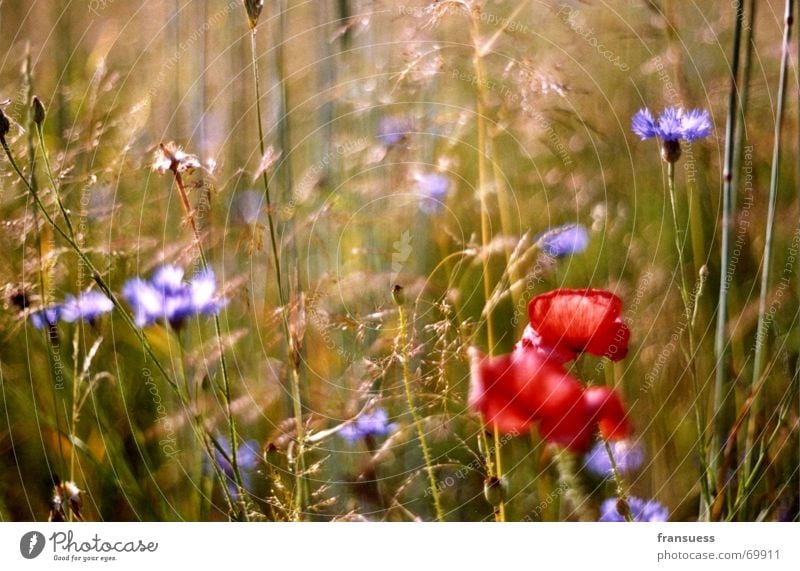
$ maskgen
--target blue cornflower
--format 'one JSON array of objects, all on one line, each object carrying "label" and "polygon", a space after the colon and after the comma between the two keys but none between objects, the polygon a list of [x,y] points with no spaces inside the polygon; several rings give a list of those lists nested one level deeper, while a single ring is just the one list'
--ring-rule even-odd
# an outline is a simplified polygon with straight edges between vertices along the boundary
[{"label": "blue cornflower", "polygon": [[189,282],[183,281],[184,273],[183,269],[172,265],[166,265],[157,269],[149,281],[138,278],[130,279],[123,288],[123,295],[134,310],[134,321],[140,328],[162,320],[176,328],[180,327],[187,318],[197,315],[212,315],[218,313],[227,301],[216,296],[216,285],[214,272],[209,269],[198,272]]},{"label": "blue cornflower", "polygon": [[51,328],[55,326],[61,318],[62,307],[60,304],[50,306],[37,310],[30,314],[29,318],[32,325],[37,329]]},{"label": "blue cornflower", "polygon": [[[642,464],[644,460],[644,451],[641,446],[626,440],[621,440],[608,443],[611,449],[620,475],[632,472],[638,469]],[[598,476],[605,477],[609,477],[613,476],[612,466],[604,442],[600,441],[586,454],[585,461],[585,467],[592,473]]]},{"label": "blue cornflower", "polygon": [[[628,497],[628,504],[632,518],[637,522],[664,522],[668,520],[669,512],[667,508],[655,500],[645,500],[635,497]],[[619,498],[611,498],[606,500],[601,504],[599,521],[604,522],[619,522],[626,521],[625,517],[620,514],[617,508]]]},{"label": "blue cornflower", "polygon": [[443,174],[435,172],[429,173],[422,173],[415,176],[418,192],[423,199],[421,203],[421,209],[428,213],[434,213],[439,211],[445,199],[450,187],[450,178]]},{"label": "blue cornflower", "polygon": [[703,109],[695,109],[686,111],[682,108],[673,106],[663,110],[656,120],[649,109],[645,108],[638,111],[632,118],[632,131],[643,140],[651,138],[659,138],[662,142],[662,157],[669,162],[676,162],[681,154],[679,140],[690,142],[709,136],[712,130],[712,124],[708,111]]},{"label": "blue cornflower", "polygon": [[386,116],[381,118],[378,124],[376,137],[387,147],[396,145],[405,139],[413,129],[413,123],[410,118],[402,116]]},{"label": "blue cornflower", "polygon": [[678,107],[668,107],[661,114],[656,121],[649,109],[645,108],[637,112],[632,119],[632,131],[640,136],[642,140],[657,137],[665,141],[677,141],[681,140],[692,141],[707,137],[713,131],[708,110],[695,109],[687,112]]},{"label": "blue cornflower", "polygon": [[113,309],[113,302],[104,293],[97,291],[88,291],[81,294],[77,297],[71,296],[67,296],[61,308],[61,319],[66,322],[71,323],[79,320],[83,320],[93,323],[97,318]]},{"label": "blue cornflower", "polygon": [[[245,488],[251,488],[251,473],[258,465],[261,460],[258,443],[254,440],[248,440],[238,446],[236,458],[239,469],[242,479],[242,483]],[[234,473],[232,465],[225,457],[231,455],[231,445],[229,440],[223,436],[218,436],[217,441],[225,452],[224,456],[217,448],[214,452],[215,460],[217,465],[226,477],[226,485],[231,496],[235,499],[238,497],[238,490],[236,485]]]},{"label": "blue cornflower", "polygon": [[540,235],[538,240],[543,252],[553,257],[562,257],[583,252],[587,248],[589,241],[589,235],[587,229],[581,225],[575,224],[570,224],[554,228]]},{"label": "blue cornflower", "polygon": [[97,318],[113,309],[113,303],[106,295],[98,291],[87,291],[76,296],[67,295],[63,303],[51,305],[31,313],[29,318],[33,326],[38,329],[50,328],[55,327],[60,320],[69,323],[83,320],[93,323]]},{"label": "blue cornflower", "polygon": [[395,423],[388,423],[388,413],[382,408],[378,408],[370,412],[363,414],[354,421],[345,426],[340,432],[341,436],[351,443],[355,443],[360,440],[370,437],[379,437],[386,436],[396,430],[397,426]]}]

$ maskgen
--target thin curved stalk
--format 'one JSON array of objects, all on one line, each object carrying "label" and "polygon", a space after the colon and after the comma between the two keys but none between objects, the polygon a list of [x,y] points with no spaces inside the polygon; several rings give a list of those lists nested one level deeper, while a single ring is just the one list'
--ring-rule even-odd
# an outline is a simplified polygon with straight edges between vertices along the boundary
[{"label": "thin curved stalk", "polygon": [[[220,370],[223,381],[223,396],[228,423],[231,452],[231,467],[236,485],[240,488],[240,493],[244,492],[243,480],[238,462],[238,448],[236,428],[232,408],[232,396],[229,376],[222,337],[219,316],[215,313],[213,317],[215,332],[220,358]],[[196,243],[201,260],[203,270],[208,270],[210,266],[203,246],[201,236],[188,197],[183,179],[178,169],[174,168],[172,170],[185,212],[187,218],[193,231],[193,237]],[[248,516],[246,510],[242,509],[241,514],[246,521]],[[192,397],[188,394],[187,386],[187,399]]]},{"label": "thin curved stalk", "polygon": [[615,483],[617,496],[624,502],[627,508],[623,516],[627,522],[635,522],[629,508],[629,504],[628,495],[625,489],[623,481],[613,454],[612,448],[607,440],[603,438],[603,443],[611,464],[613,478]]},{"label": "thin curved stalk", "polygon": [[398,302],[398,309],[400,325],[400,335],[399,339],[403,369],[403,379],[405,394],[422,451],[431,492],[433,497],[437,520],[443,522],[444,516],[440,500],[439,490],[433,470],[433,464],[421,420],[416,410],[410,379],[407,324],[404,310],[402,304]]},{"label": "thin curved stalk", "polygon": [[[302,402],[298,366],[299,347],[293,342],[288,317],[287,295],[284,289],[284,282],[273,210],[272,196],[267,173],[264,169],[261,174],[264,191],[271,250],[276,278],[282,325],[287,345],[287,357],[291,363],[291,376],[290,385],[292,404],[292,412],[295,419],[295,428],[297,444],[294,472],[295,486],[295,505],[296,519],[303,519],[308,496],[305,475],[305,427],[302,414]],[[257,25],[251,25],[251,61],[255,91],[257,122],[261,157],[266,153],[261,104],[260,78],[257,57]],[[282,97],[286,95],[282,92]]]},{"label": "thin curved stalk", "polygon": [[74,230],[68,213],[62,202],[56,182],[53,175],[48,155],[44,141],[43,128],[41,123],[37,123],[36,126],[37,137],[41,148],[46,172],[49,180],[53,188],[53,192],[58,206],[66,223],[70,236],[74,238]]}]

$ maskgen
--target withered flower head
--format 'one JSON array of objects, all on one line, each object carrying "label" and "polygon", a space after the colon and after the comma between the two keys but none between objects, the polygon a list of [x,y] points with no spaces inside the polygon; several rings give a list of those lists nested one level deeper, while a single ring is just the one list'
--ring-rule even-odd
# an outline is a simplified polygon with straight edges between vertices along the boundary
[{"label": "withered flower head", "polygon": [[66,516],[65,505],[68,505],[74,519],[79,521],[83,521],[83,517],[81,512],[82,504],[82,492],[73,481],[61,482],[56,475],[56,481],[54,489],[53,498],[50,507],[50,512],[48,520],[52,522],[61,522],[66,521]]},{"label": "withered flower head", "polygon": [[164,174],[169,171],[176,173],[192,172],[194,169],[201,168],[201,164],[197,156],[186,153],[178,146],[173,141],[165,144],[162,143],[156,151],[154,155],[152,166],[153,171]]},{"label": "withered flower head", "polygon": [[249,20],[250,27],[255,28],[258,22],[264,4],[263,0],[244,0],[245,9],[246,9]]},{"label": "withered flower head", "polygon": [[406,299],[404,289],[400,284],[396,284],[392,286],[391,294],[393,299],[395,303],[399,306],[403,305]]},{"label": "withered flower head", "polygon": [[4,141],[6,136],[10,130],[10,122],[8,118],[0,107],[0,140]]},{"label": "withered flower head", "polygon": [[42,102],[38,97],[39,96],[34,96],[32,101],[33,117],[34,122],[38,125],[40,125],[44,122],[46,115],[46,111],[44,106]]}]

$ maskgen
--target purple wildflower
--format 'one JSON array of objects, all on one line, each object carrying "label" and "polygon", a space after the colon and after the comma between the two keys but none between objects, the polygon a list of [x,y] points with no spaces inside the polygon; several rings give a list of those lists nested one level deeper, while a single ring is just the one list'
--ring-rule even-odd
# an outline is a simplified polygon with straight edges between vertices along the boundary
[{"label": "purple wildflower", "polygon": [[[637,522],[664,522],[668,520],[669,512],[667,508],[655,500],[645,500],[635,497],[628,497],[628,504],[632,518]],[[602,522],[621,522],[626,521],[625,517],[620,514],[617,508],[619,498],[610,498],[603,502],[600,509],[601,514],[599,520]]]},{"label": "purple wildflower", "polygon": [[681,119],[683,133],[683,138],[688,141],[691,141],[707,137],[711,134],[712,126],[708,111],[699,109],[694,109],[684,113]]},{"label": "purple wildflower", "polygon": [[[618,470],[620,474],[626,474],[635,471],[642,465],[644,458],[644,452],[641,446],[626,440],[620,440],[609,443]],[[585,458],[585,467],[592,473],[601,477],[611,477],[613,473],[611,462],[606,449],[604,442],[600,441],[587,454]]]},{"label": "purple wildflower", "polygon": [[632,119],[632,131],[639,136],[643,140],[659,136],[659,130],[650,110],[646,108],[643,108],[634,115]]},{"label": "purple wildflower", "polygon": [[345,426],[340,432],[341,436],[346,440],[352,444],[362,439],[385,436],[393,432],[398,426],[394,423],[388,423],[388,413],[382,408],[378,408],[370,412],[363,414],[354,421]]},{"label": "purple wildflower", "polygon": [[134,310],[135,322],[140,328],[162,320],[176,328],[180,327],[187,318],[197,315],[212,315],[218,313],[227,301],[216,296],[216,285],[214,272],[209,269],[199,272],[189,282],[184,281],[184,270],[176,266],[166,265],[158,268],[149,281],[138,278],[130,279],[123,288],[123,295]]},{"label": "purple wildflower", "polygon": [[384,116],[379,122],[377,130],[377,137],[385,147],[390,147],[396,145],[404,140],[413,129],[413,123],[410,118],[402,116]]},{"label": "purple wildflower", "polygon": [[545,253],[553,257],[562,257],[583,252],[587,248],[589,241],[589,235],[587,229],[581,225],[573,224],[569,224],[552,229],[541,235],[538,239],[542,249]]},{"label": "purple wildflower", "polygon": [[656,137],[666,141],[676,142],[680,140],[692,141],[709,136],[712,130],[712,126],[708,110],[695,109],[688,112],[679,107],[670,107],[663,110],[656,121],[649,109],[645,108],[637,112],[632,119],[632,131],[643,140]]},{"label": "purple wildflower", "polygon": [[64,321],[70,323],[80,320],[84,320],[93,323],[97,318],[113,309],[113,303],[104,293],[97,291],[88,291],[81,294],[77,297],[71,296],[67,296],[62,307],[61,318]]},{"label": "purple wildflower", "polygon": [[[236,458],[238,467],[242,478],[242,483],[245,488],[251,487],[251,473],[258,465],[261,459],[260,456],[258,443],[254,440],[249,440],[238,446]],[[231,496],[235,499],[238,497],[238,491],[235,480],[233,468],[231,464],[226,458],[231,456],[231,445],[229,440],[222,436],[218,436],[217,441],[225,452],[224,456],[219,450],[214,450],[215,461],[217,465],[226,477],[226,485]]]},{"label": "purple wildflower", "polygon": [[438,212],[441,208],[442,204],[445,199],[450,187],[450,179],[445,175],[434,171],[429,173],[422,173],[415,176],[418,192],[423,199],[421,203],[421,208],[424,212],[431,213]]},{"label": "purple wildflower", "polygon": [[53,305],[35,311],[30,314],[29,318],[32,325],[37,329],[41,330],[47,328],[54,328],[61,318],[62,310],[62,305]]}]

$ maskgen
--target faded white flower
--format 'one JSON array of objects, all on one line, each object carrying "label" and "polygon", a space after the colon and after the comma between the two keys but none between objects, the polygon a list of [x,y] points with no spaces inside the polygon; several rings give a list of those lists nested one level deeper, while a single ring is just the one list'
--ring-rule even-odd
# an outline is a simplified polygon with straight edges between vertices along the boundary
[{"label": "faded white flower", "polygon": [[152,166],[153,171],[163,174],[169,171],[176,173],[188,173],[202,166],[197,156],[184,152],[182,148],[172,142],[164,144],[162,143],[156,151],[154,155]]}]

